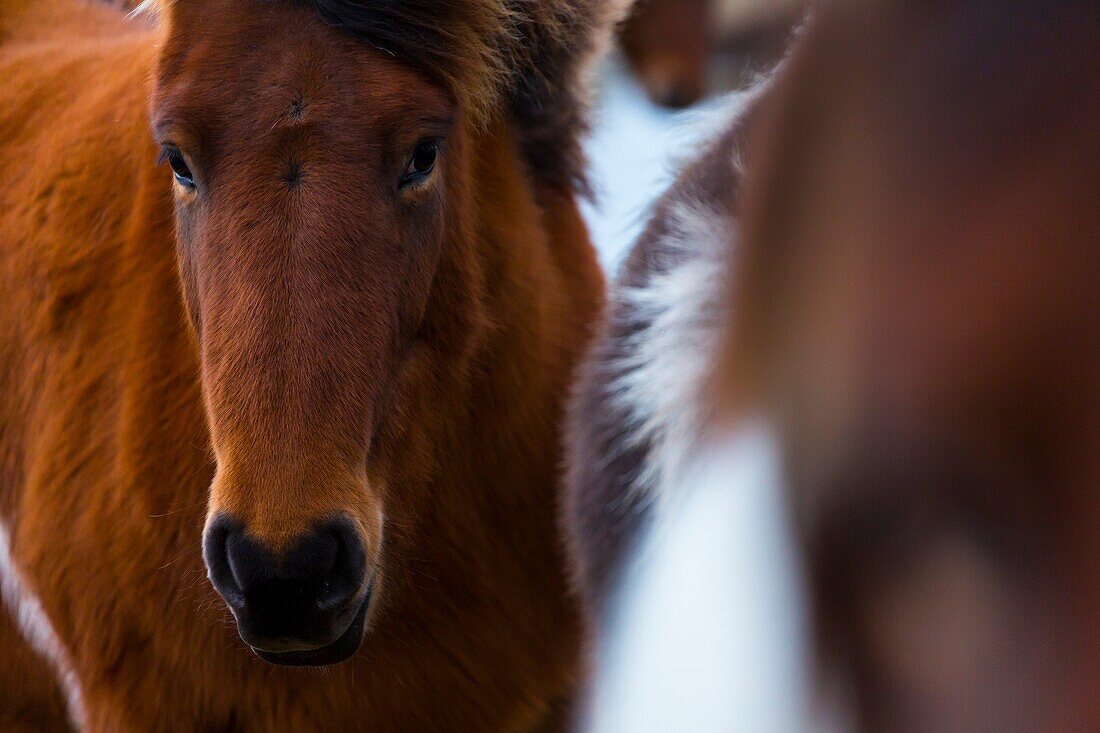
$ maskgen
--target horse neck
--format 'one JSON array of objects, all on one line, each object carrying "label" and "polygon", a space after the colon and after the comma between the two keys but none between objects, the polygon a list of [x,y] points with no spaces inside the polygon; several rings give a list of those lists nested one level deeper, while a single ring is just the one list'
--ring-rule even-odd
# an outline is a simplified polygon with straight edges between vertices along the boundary
[{"label": "horse neck", "polygon": [[486,377],[474,387],[493,400],[473,402],[481,411],[502,413],[493,417],[503,420],[544,417],[531,413],[560,401],[590,328],[603,302],[603,277],[573,192],[552,188],[531,177],[516,151],[514,136],[506,124],[490,129],[476,161],[476,180],[480,183],[474,205],[481,244],[479,250],[483,275],[483,301],[492,325],[479,353]]},{"label": "horse neck", "polygon": [[0,39],[16,38],[22,42],[45,42],[64,41],[67,45],[115,39],[122,35],[149,32],[149,23],[143,19],[126,19],[124,1],[113,3],[109,0],[32,0],[0,0]]}]

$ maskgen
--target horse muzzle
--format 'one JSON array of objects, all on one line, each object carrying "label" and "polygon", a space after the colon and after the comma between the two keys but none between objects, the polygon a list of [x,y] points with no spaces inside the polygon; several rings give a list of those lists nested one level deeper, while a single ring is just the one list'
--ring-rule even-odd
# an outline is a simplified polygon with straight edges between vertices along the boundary
[{"label": "horse muzzle", "polygon": [[368,581],[365,542],[349,518],[342,517],[319,524],[279,553],[248,535],[240,523],[222,512],[211,519],[204,533],[203,550],[210,580],[232,611],[241,637],[261,659],[274,664],[293,666],[324,666],[344,661],[360,648],[374,588],[373,574]]}]

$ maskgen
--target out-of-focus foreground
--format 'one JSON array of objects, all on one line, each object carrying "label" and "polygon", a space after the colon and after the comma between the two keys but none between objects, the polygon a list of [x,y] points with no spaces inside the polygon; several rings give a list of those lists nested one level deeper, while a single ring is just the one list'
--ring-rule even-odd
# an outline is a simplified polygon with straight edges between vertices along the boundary
[{"label": "out-of-focus foreground", "polygon": [[[1093,630],[1100,611],[1097,525],[1100,520],[1100,247],[1100,9],[1091,3],[866,3],[824,3],[799,37],[788,61],[758,96],[685,166],[621,269],[604,334],[585,370],[574,414],[571,517],[588,608],[604,623],[600,677],[589,713],[591,730],[801,730],[815,726],[874,731],[1091,731],[1100,726],[1100,655]],[[743,525],[731,521],[759,492],[783,491],[797,556],[776,551],[761,594],[729,535]],[[756,670],[777,684],[752,701],[740,694]],[[804,579],[807,638],[791,607]],[[731,612],[735,605],[778,610],[776,617]],[[771,528],[784,525],[763,510],[757,515]]]}]

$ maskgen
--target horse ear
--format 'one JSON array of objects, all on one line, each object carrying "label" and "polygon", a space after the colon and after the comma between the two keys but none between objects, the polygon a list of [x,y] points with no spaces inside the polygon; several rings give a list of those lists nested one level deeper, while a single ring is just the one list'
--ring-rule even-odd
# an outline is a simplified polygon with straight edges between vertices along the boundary
[{"label": "horse ear", "polygon": [[593,64],[610,45],[614,31],[630,10],[634,0],[537,0],[526,5],[516,41],[514,72],[508,97],[527,160],[541,178],[561,188],[590,193],[580,141],[587,128],[590,75]]}]

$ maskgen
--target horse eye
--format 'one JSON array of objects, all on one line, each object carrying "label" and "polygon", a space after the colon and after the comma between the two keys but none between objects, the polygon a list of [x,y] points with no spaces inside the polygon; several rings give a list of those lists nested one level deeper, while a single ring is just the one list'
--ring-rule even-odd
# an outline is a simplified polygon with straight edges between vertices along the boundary
[{"label": "horse eye", "polygon": [[194,177],[185,160],[180,150],[173,146],[165,146],[162,151],[160,158],[160,162],[167,162],[173,173],[176,181],[183,187],[189,190],[195,190],[195,185]]},{"label": "horse eye", "polygon": [[439,139],[423,140],[418,143],[408,163],[400,183],[400,188],[421,183],[427,179],[433,171],[443,142]]}]

